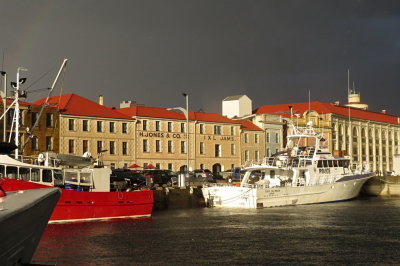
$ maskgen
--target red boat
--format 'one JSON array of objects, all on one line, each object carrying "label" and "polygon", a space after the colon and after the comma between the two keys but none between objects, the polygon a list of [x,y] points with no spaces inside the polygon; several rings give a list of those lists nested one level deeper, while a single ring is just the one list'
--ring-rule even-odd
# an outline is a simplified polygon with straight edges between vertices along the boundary
[{"label": "red boat", "polygon": [[0,154],[0,177],[4,177],[4,181],[2,185],[5,191],[27,190],[52,186],[56,186],[61,188],[61,196],[50,219],[50,223],[98,220],[106,219],[123,218],[150,217],[152,212],[154,199],[152,190],[144,189],[132,190],[120,184],[116,184],[112,185],[110,178],[111,169],[107,168],[64,168],[48,166],[32,163],[26,163],[16,160],[5,154]]}]

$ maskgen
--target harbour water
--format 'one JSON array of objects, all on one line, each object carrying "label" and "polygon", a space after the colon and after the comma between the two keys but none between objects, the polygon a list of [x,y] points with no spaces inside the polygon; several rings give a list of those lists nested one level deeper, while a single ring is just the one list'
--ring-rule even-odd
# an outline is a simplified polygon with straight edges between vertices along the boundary
[{"label": "harbour water", "polygon": [[155,211],[152,218],[107,221],[86,223],[54,224],[48,225],[34,257],[32,264],[59,265],[234,265],[328,265],[356,264],[361,265],[400,265],[400,198],[363,197],[355,200],[328,204],[308,205],[261,209],[236,209],[196,208]]}]

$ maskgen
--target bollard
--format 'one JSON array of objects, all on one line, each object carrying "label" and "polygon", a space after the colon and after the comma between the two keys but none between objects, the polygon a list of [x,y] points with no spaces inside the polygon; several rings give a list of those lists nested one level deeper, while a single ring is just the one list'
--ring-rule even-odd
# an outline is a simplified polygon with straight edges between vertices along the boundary
[{"label": "bollard", "polygon": [[179,174],[178,185],[180,187],[185,187],[185,174],[181,173],[183,174]]}]

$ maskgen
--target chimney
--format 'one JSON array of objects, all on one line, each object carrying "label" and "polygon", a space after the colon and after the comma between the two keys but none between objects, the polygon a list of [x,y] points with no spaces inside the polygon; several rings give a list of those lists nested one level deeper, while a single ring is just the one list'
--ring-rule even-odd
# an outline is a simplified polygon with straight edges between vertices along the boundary
[{"label": "chimney", "polygon": [[103,95],[99,95],[98,102],[99,105],[103,105]]},{"label": "chimney", "polygon": [[381,112],[381,113],[386,114],[387,114],[387,110],[383,109]]}]

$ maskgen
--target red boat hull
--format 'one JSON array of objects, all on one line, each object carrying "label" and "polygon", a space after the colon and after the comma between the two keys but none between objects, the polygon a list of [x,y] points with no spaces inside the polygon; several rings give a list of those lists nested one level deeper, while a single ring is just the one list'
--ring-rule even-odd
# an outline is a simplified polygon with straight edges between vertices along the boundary
[{"label": "red boat hull", "polygon": [[[151,216],[154,200],[153,191],[147,190],[116,192],[88,192],[65,189],[61,189],[61,196],[56,206],[50,219],[50,223],[61,222],[66,222],[83,221],[122,218],[135,217],[147,217]],[[9,191],[24,190],[47,187],[49,186],[36,183],[13,179],[4,178],[3,187],[4,191]]]}]

